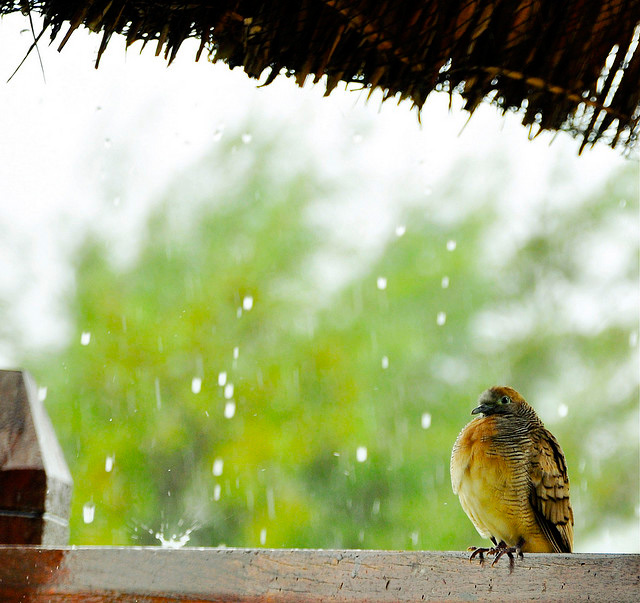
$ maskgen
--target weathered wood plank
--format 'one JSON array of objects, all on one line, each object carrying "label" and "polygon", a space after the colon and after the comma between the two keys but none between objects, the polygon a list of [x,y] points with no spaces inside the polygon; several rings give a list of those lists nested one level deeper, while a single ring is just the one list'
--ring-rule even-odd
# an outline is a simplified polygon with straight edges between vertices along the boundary
[{"label": "weathered wood plank", "polygon": [[39,544],[62,545],[67,544],[72,480],[51,424],[42,403],[38,398],[36,387],[31,377],[26,372],[0,370],[0,543],[13,544]]},{"label": "weathered wood plank", "polygon": [[540,601],[581,600],[637,601],[640,590],[640,555],[575,554],[571,555],[529,554],[517,561],[513,572],[509,573],[508,560],[503,558],[496,567],[469,562],[467,554],[462,552],[414,552],[359,550],[325,551],[320,550],[186,549],[175,550],[150,547],[97,547],[59,548],[0,546],[0,600],[8,602],[22,600],[37,601],[146,602],[165,601],[372,601],[401,601],[444,600],[459,601],[536,600]]}]

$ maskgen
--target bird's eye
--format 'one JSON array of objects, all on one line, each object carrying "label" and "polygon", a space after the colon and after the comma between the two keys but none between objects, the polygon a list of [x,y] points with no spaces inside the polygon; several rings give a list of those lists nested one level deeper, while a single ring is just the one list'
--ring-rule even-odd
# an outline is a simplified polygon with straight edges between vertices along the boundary
[{"label": "bird's eye", "polygon": [[504,405],[512,402],[511,398],[508,396],[502,396],[500,400],[500,404]]}]

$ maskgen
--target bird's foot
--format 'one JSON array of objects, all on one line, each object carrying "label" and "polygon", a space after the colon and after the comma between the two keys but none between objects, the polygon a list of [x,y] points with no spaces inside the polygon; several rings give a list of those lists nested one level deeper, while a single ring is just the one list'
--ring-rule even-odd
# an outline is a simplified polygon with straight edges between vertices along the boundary
[{"label": "bird's foot", "polygon": [[478,557],[481,566],[485,560],[484,554],[495,554],[495,547],[478,547],[470,546],[467,550],[473,552],[470,556],[469,561],[473,561],[474,558]]},{"label": "bird's foot", "polygon": [[470,559],[471,562],[475,557],[478,557],[481,565],[485,562],[484,554],[496,556],[490,566],[494,567],[502,556],[507,555],[509,559],[510,574],[513,570],[514,566],[514,554],[523,559],[523,554],[520,543],[516,546],[507,546],[504,541],[500,541],[496,546],[488,548],[486,547],[469,547],[468,550],[472,552]]},{"label": "bird's foot", "polygon": [[496,547],[494,547],[493,553],[495,557],[492,563],[492,567],[498,562],[500,558],[506,554],[509,559],[509,572],[512,573],[514,566],[514,554],[521,558],[525,557],[524,556],[520,545],[514,546],[507,546],[505,542],[501,541]]}]

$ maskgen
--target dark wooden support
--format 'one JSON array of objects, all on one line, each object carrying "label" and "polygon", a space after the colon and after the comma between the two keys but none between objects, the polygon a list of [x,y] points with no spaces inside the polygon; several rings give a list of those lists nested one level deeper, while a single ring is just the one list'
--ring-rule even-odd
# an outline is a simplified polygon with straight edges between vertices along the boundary
[{"label": "dark wooden support", "polygon": [[0,544],[32,544],[63,545],[68,542],[68,525],[72,484],[72,480],[60,447],[33,380],[27,372],[0,370]]},{"label": "dark wooden support", "polygon": [[517,600],[568,601],[582,600],[626,602],[637,601],[640,590],[640,555],[574,554],[527,554],[516,562],[511,574],[507,558],[494,567],[469,561],[467,552],[423,552],[356,550],[328,551],[317,550],[185,549],[97,547],[59,548],[0,546],[0,600],[42,602],[76,601],[107,602],[211,601],[282,602],[305,601],[418,601],[425,600],[476,601]]}]

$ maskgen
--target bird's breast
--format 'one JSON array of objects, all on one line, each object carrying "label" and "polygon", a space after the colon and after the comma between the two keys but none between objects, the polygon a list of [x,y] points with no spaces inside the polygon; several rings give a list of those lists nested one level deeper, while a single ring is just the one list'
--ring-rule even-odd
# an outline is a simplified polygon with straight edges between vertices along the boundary
[{"label": "bird's breast", "polygon": [[451,473],[453,492],[458,494],[462,506],[480,534],[488,539],[492,537],[509,543],[514,539],[522,521],[527,521],[525,510],[526,506],[528,484],[525,472],[521,470],[526,464],[519,450],[513,446],[501,443],[497,437],[495,417],[481,417],[470,422],[459,435],[454,446],[451,461]]},{"label": "bird's breast", "polygon": [[501,469],[502,461],[495,453],[495,447],[494,442],[496,434],[496,425],[492,417],[480,417],[470,422],[460,433],[454,444],[451,461],[451,476],[454,493],[458,493],[461,486],[467,481],[481,479],[485,471],[498,474],[502,473]]}]

